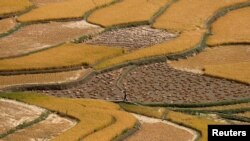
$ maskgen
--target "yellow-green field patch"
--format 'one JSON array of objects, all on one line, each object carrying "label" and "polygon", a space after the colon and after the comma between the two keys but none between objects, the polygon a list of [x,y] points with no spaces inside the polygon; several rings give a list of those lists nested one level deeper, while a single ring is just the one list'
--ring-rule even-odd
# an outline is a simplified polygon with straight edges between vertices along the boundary
[{"label": "yellow-green field patch", "polygon": [[209,18],[213,16],[219,9],[236,4],[243,2],[247,2],[249,0],[219,0],[221,1],[215,0],[179,0],[166,10],[165,13],[160,16],[156,21],[153,26],[156,28],[160,28],[169,30],[173,31],[177,31],[194,30],[207,28],[205,24]]},{"label": "yellow-green field patch", "polygon": [[66,44],[43,51],[25,56],[11,59],[8,59],[0,60],[0,70],[12,70],[33,69],[43,69],[47,68],[64,67],[68,67],[78,65],[92,65],[104,59],[114,56],[119,55],[123,53],[123,50],[119,48],[113,48],[109,47],[92,45],[80,44],[76,44],[68,43],[70,44]]},{"label": "yellow-green field patch", "polygon": [[1,0],[0,5],[0,17],[3,16],[11,14],[14,14],[22,11],[25,10],[31,6],[32,6],[32,3],[28,0]]},{"label": "yellow-green field patch", "polygon": [[208,38],[208,45],[214,46],[222,44],[239,43],[250,43],[250,31],[249,33],[250,25],[249,23],[250,19],[250,8],[248,7],[240,9],[228,13],[228,14],[218,19],[212,26],[212,31],[213,35]]},{"label": "yellow-green field patch", "polygon": [[43,21],[63,19],[70,19],[79,18],[83,17],[84,14],[90,10],[95,8],[109,3],[113,1],[111,0],[66,0],[66,1],[55,3],[48,4],[44,6],[42,6],[27,13],[23,15],[18,18],[18,21],[23,22],[32,22]]},{"label": "yellow-green field patch", "polygon": [[95,23],[106,27],[116,25],[130,23],[134,22],[149,21],[152,16],[162,7],[166,4],[170,2],[172,0],[124,0],[120,2],[105,8],[103,8],[92,13],[88,19],[91,23]]},{"label": "yellow-green field patch", "polygon": [[36,105],[50,110],[59,112],[66,115],[73,117],[79,120],[79,122],[77,125],[63,133],[53,139],[53,141],[75,141],[83,139],[90,140],[100,138],[104,141],[108,141],[114,139],[118,135],[122,134],[125,131],[133,127],[136,123],[136,119],[131,115],[125,112],[119,110],[119,106],[113,103],[100,100],[80,99],[75,99],[59,98],[42,95],[31,93],[1,93],[0,97],[14,99],[30,104]]},{"label": "yellow-green field patch", "polygon": [[56,84],[73,81],[77,80],[83,77],[91,72],[91,69],[81,69],[83,70],[78,70],[63,72],[51,73],[33,74],[12,75],[8,76],[0,76],[0,89],[3,88],[11,86],[21,85],[32,84]]},{"label": "yellow-green field patch", "polygon": [[212,76],[228,79],[243,82],[241,83],[245,83],[250,84],[250,62],[244,62],[240,63],[230,64],[217,65],[205,66],[205,74]]}]

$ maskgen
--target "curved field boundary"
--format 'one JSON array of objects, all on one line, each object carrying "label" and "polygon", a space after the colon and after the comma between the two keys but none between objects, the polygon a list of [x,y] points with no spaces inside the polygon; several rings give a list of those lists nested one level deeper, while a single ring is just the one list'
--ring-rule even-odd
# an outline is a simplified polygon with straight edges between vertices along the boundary
[{"label": "curved field boundary", "polygon": [[25,122],[19,125],[12,129],[11,129],[8,131],[2,134],[0,134],[0,139],[5,137],[11,134],[13,134],[21,130],[36,124],[42,121],[46,120],[47,116],[48,117],[50,113],[51,112],[47,111],[43,113],[37,118],[32,121],[28,122]]},{"label": "curved field boundary", "polygon": [[[164,135],[163,134],[164,138],[167,140],[171,140],[173,137],[173,140],[181,140],[192,141],[196,141],[200,135],[199,134],[199,133],[194,130],[191,130],[191,129],[184,126],[181,126],[178,124],[157,118],[151,117],[146,116],[133,113],[132,114],[141,122],[142,126],[138,132],[139,134],[134,133],[136,134],[134,136],[137,136],[137,138],[133,138],[133,135],[130,137],[128,137],[128,140],[134,140],[136,141],[145,138],[145,139],[149,140],[147,137],[151,138],[151,140],[163,140],[159,131],[160,130],[158,129],[162,127],[164,128],[162,129],[160,129],[162,133],[163,130],[166,130],[163,132],[171,134]],[[177,134],[178,136],[180,132],[185,136],[177,137],[179,139],[175,139]],[[149,127],[150,127],[154,128],[154,127],[154,126],[159,127],[154,129],[157,129],[157,131],[151,130]],[[148,127],[147,125],[145,128],[143,125],[145,124],[148,125],[153,125]],[[160,127],[158,126],[159,124],[164,125],[167,127],[162,126]],[[151,135],[146,135],[146,138],[145,137],[145,133],[148,133]],[[147,131],[145,132],[145,129],[148,129],[149,131]],[[152,131],[154,132],[152,133],[150,133],[150,130]],[[189,137],[188,139],[185,137]],[[189,136],[186,135],[190,134],[189,135]],[[155,139],[153,138],[156,137]]]},{"label": "curved field boundary", "polygon": [[206,75],[230,80],[248,84],[250,87],[250,78],[249,74],[250,70],[250,62],[241,62],[239,63],[234,63],[218,65],[212,65],[204,66],[205,71],[204,72]]},{"label": "curved field boundary", "polygon": [[138,103],[138,104],[147,106],[160,107],[165,107],[182,108],[201,108],[205,107],[222,106],[231,105],[245,103],[249,103],[250,101],[250,99],[243,99],[241,100],[228,101],[214,102],[206,103],[190,104],[176,104],[160,103]]},{"label": "curved field boundary", "polygon": [[239,45],[245,46],[244,45],[248,46],[246,45],[250,45],[250,42],[236,42],[238,43],[232,42],[228,42],[226,43],[221,43],[214,45],[209,45],[209,44],[206,46],[211,47],[225,46]]},{"label": "curved field boundary", "polygon": [[[90,14],[97,10],[102,8],[107,7],[123,0],[113,0],[111,3],[96,7],[86,12],[83,16],[84,17],[79,18],[75,18],[71,19],[72,18],[66,19],[56,19],[54,20],[53,21],[58,22],[65,22],[74,21],[78,21],[83,19],[87,21],[86,19],[87,19]],[[17,23],[17,25],[12,29],[6,32],[7,33],[0,34],[0,38],[2,38],[11,34],[17,31],[22,27],[27,26],[33,24],[43,23],[47,23],[51,22],[52,20],[43,20],[45,21],[41,21],[26,23]],[[28,10],[18,14],[16,15],[22,15],[22,14],[30,12],[32,9],[36,8],[33,4],[33,6],[29,8],[31,9],[26,9]],[[87,37],[83,36],[85,37],[80,37],[77,39],[75,39],[76,42],[82,38],[86,39],[85,38]],[[9,17],[8,15],[7,17]]]},{"label": "curved field boundary", "polygon": [[28,0],[26,1],[27,5],[26,4],[27,7],[23,9],[19,8],[20,10],[15,11],[11,12],[7,12],[7,13],[0,14],[0,18],[7,18],[8,17],[21,15],[30,11],[35,8],[35,5],[34,5]]},{"label": "curved field boundary", "polygon": [[211,46],[216,46],[228,44],[238,44],[236,43],[243,44],[250,44],[250,35],[248,31],[248,30],[250,27],[248,23],[250,20],[250,8],[248,7],[244,8],[232,11],[228,13],[223,17],[218,20],[214,23],[212,25],[212,29],[213,35],[210,36],[207,42],[208,45]]},{"label": "curved field boundary", "polygon": [[[171,4],[175,0],[162,0],[158,2],[155,1],[155,2],[144,0],[135,1],[131,0],[121,0],[120,3],[116,3],[115,5],[110,6],[103,9],[98,10],[94,12],[90,15],[89,16],[87,20],[93,23],[98,24],[104,27],[109,27],[129,24],[134,23],[146,23],[150,24],[154,19],[158,15],[162,13],[167,6]],[[132,10],[127,13],[125,11],[125,16],[123,11],[128,9],[128,7],[132,8]],[[145,11],[144,6],[148,6],[150,10],[146,11]],[[110,17],[105,18],[106,15],[115,15]],[[143,11],[145,12],[138,13],[138,9],[139,11]],[[133,6],[137,5],[140,7],[135,7]],[[133,16],[137,15],[137,17]]]},{"label": "curved field boundary", "polygon": [[96,72],[92,71],[89,72],[82,77],[77,80],[69,82],[58,84],[57,83],[51,84],[27,84],[15,86],[12,86],[1,89],[3,91],[20,91],[37,90],[61,90],[71,88],[77,85],[83,84],[84,83],[89,80],[95,75],[96,75]]},{"label": "curved field boundary", "polygon": [[[17,58],[8,59],[0,60],[1,67],[0,65],[1,72],[9,72],[15,70],[15,71],[34,70],[41,70],[53,68],[69,68],[72,66],[91,66],[103,60],[123,54],[123,49],[119,48],[110,47],[104,46],[91,45],[83,44],[77,44],[69,43],[58,47],[49,49],[45,51]],[[73,56],[69,54],[73,54],[71,53],[76,54]],[[53,60],[54,61],[49,61],[49,60]]]},{"label": "curved field boundary", "polygon": [[94,67],[96,69],[102,72],[108,71],[116,69],[130,65],[136,65],[147,64],[155,62],[160,62],[168,60],[174,60],[182,58],[185,58],[194,54],[196,54],[200,52],[205,48],[206,48],[206,44],[208,36],[210,36],[211,32],[211,26],[218,18],[223,16],[227,13],[231,11],[250,6],[250,2],[244,2],[246,3],[242,3],[234,5],[228,7],[222,8],[216,12],[216,14],[210,18],[209,19],[206,23],[206,26],[207,30],[201,38],[201,39],[198,45],[197,45],[193,48],[180,53],[170,54],[166,55],[162,55],[151,57],[134,60],[118,64],[107,67],[103,67],[99,68],[98,65]]},{"label": "curved field boundary", "polygon": [[[136,123],[136,119],[131,115],[127,113],[120,110],[119,105],[112,103],[100,100],[80,99],[73,99],[59,98],[48,96],[40,95],[32,93],[1,93],[0,97],[11,99],[16,99],[16,100],[39,106],[61,114],[79,119],[79,121],[77,125],[60,135],[53,139],[53,141],[83,140],[87,140],[91,141],[101,137],[104,141],[108,141],[114,139],[118,135],[122,134],[125,131],[134,127]],[[113,121],[115,117],[115,122]]]},{"label": "curved field boundary", "polygon": [[[171,5],[177,1],[179,0],[173,0],[169,3],[168,3],[162,7],[160,8],[159,9],[148,21],[142,21],[132,22],[120,24],[118,24],[111,26],[105,27],[105,30],[102,32],[111,31],[109,30],[114,30],[122,28],[134,27],[144,25],[152,25],[157,18],[166,11],[166,9],[170,7]],[[88,17],[94,12],[96,11],[92,11],[88,14],[87,14],[86,18],[85,18],[87,22],[103,27],[104,26],[94,23],[92,23],[92,22],[88,20]],[[124,1],[122,0],[117,0],[117,3]],[[113,4],[115,4],[114,2]]]},{"label": "curved field boundary", "polygon": [[62,83],[76,81],[85,77],[91,74],[92,70],[90,69],[81,69],[77,70],[71,71],[64,72],[66,71],[54,73],[48,73],[30,74],[20,75],[2,76],[0,74],[0,79],[2,79],[2,81],[0,81],[0,89],[3,88],[1,89],[7,88],[13,86],[21,86],[39,84],[60,84]]},{"label": "curved field boundary", "polygon": [[[78,13],[74,15],[74,14],[66,17],[63,15],[58,14],[62,17],[56,17],[55,15],[51,17],[42,19],[43,16],[46,16],[44,15],[39,15],[42,17],[33,19],[32,20],[32,16],[29,20],[29,18],[25,19],[26,18],[22,19],[22,18],[28,15],[29,17],[29,15],[33,14],[33,13],[33,11],[27,13],[27,15],[23,15],[16,20],[23,23],[30,23],[34,24],[35,23],[55,21],[75,20],[82,19],[90,13],[92,12],[90,11],[94,11],[100,8],[105,7],[111,5],[117,1],[120,1],[118,0],[111,0],[108,2],[103,2],[103,3],[99,5],[95,5],[94,1],[93,3],[95,6],[89,9],[85,9],[87,10],[83,13],[82,12],[82,16],[78,16],[81,15]],[[53,8],[54,5],[58,5],[62,6],[64,3],[64,7],[66,3],[70,3],[70,0],[69,2],[65,1],[67,2],[62,2],[51,4]],[[37,9],[36,9],[34,13],[36,12],[40,10],[41,9],[45,9],[51,5],[45,5],[47,6],[40,7]],[[83,2],[77,1],[80,3],[82,3]],[[59,11],[57,12],[61,12],[63,11]],[[34,18],[35,16],[33,15],[33,17]]]},{"label": "curved field boundary", "polygon": [[250,110],[250,108],[239,108],[241,109],[237,109],[221,110],[200,110],[184,109],[173,109],[173,111],[185,113],[193,115],[202,114],[216,114],[223,118],[227,119],[228,120],[232,120],[244,122],[249,122],[250,124],[250,118],[240,116],[236,115],[233,114],[245,113],[243,112],[249,112]]}]

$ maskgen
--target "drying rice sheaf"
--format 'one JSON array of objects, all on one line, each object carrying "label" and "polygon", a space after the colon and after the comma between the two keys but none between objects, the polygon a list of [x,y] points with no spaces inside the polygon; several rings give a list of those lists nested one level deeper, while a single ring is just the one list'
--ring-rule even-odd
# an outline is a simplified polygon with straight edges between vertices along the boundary
[{"label": "drying rice sheaf", "polygon": [[125,112],[119,110],[119,106],[113,103],[100,100],[80,99],[75,99],[59,98],[31,93],[1,93],[0,97],[6,98],[13,99],[35,105],[70,116],[75,118],[79,120],[79,123],[77,125],[58,136],[53,139],[53,141],[68,141],[84,140],[93,141],[99,138],[104,141],[108,141],[113,139],[117,136],[121,134],[125,131],[133,127],[136,123],[136,119],[131,115]]},{"label": "drying rice sheaf", "polygon": [[21,57],[10,59],[8,59],[0,60],[0,70],[11,70],[32,69],[43,69],[47,68],[64,67],[68,67],[76,65],[92,65],[106,58],[122,54],[123,50],[119,48],[113,48],[109,47],[92,45],[80,44],[76,44],[68,43],[70,44],[65,44],[60,46],[36,53]]},{"label": "drying rice sheaf", "polygon": [[17,20],[21,22],[31,22],[44,21],[53,20],[72,19],[79,18],[83,17],[84,14],[90,10],[95,8],[109,3],[113,1],[111,0],[66,0],[66,1],[55,3],[48,4],[44,6],[42,6],[27,13],[19,17]]},{"label": "drying rice sheaf", "polygon": [[3,16],[11,14],[14,14],[22,11],[30,7],[31,5],[32,7],[32,3],[28,0],[1,0],[0,5],[0,17]]},{"label": "drying rice sheaf", "polygon": [[180,53],[191,49],[196,47],[199,43],[204,33],[204,31],[202,30],[198,30],[196,31],[184,32],[178,37],[172,40],[164,42],[160,44],[154,45],[150,47],[144,48],[139,49],[133,52],[116,57],[103,62],[94,67],[97,69],[102,69],[116,65],[122,63],[126,63],[126,62],[140,59],[149,57],[153,57],[157,56],[174,54],[176,53]]},{"label": "drying rice sheaf", "polygon": [[106,27],[116,25],[129,23],[134,22],[149,21],[152,16],[162,7],[166,4],[170,2],[172,0],[124,0],[120,2],[105,8],[103,8],[92,13],[88,19],[91,23],[95,23]]},{"label": "drying rice sheaf", "polygon": [[212,31],[213,35],[208,38],[208,45],[213,46],[219,45],[221,44],[240,43],[250,43],[250,31],[249,33],[250,25],[249,23],[250,19],[250,8],[248,7],[240,9],[230,12],[226,15],[217,20],[212,26]]},{"label": "drying rice sheaf", "polygon": [[209,18],[213,16],[219,9],[236,4],[244,2],[246,2],[249,0],[219,0],[221,1],[215,0],[179,0],[166,10],[165,13],[160,16],[156,21],[153,26],[156,28],[160,28],[169,30],[174,31],[181,31],[198,29],[202,29],[207,28],[205,24]]}]

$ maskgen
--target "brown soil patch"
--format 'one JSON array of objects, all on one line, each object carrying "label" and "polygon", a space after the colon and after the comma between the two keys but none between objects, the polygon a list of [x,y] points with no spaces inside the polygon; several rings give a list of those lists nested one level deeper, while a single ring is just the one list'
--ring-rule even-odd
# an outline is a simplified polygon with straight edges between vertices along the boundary
[{"label": "brown soil patch", "polygon": [[123,84],[125,88],[129,101],[146,102],[155,102],[178,103],[193,103],[212,102],[230,100],[234,100],[246,98],[250,98],[250,86],[232,81],[225,80],[191,73],[177,70],[171,68],[165,63],[156,63],[153,64],[141,66],[131,71],[123,81]]},{"label": "brown soil patch", "polygon": [[42,109],[34,106],[32,106],[18,102],[12,100],[8,100],[0,99],[0,134],[3,133],[4,133],[13,128],[25,122],[28,122],[33,120],[39,117],[45,110]]},{"label": "brown soil patch", "polygon": [[1,19],[0,22],[0,34],[5,33],[11,29],[15,27],[16,23],[14,19],[12,18],[8,18],[4,19]]},{"label": "brown soil patch", "polygon": [[220,46],[222,47],[207,48],[201,53],[193,57],[190,57],[184,60],[174,61],[170,62],[170,65],[175,68],[180,69],[196,69],[201,70],[203,69],[205,65],[217,65],[234,63],[245,62],[250,61],[250,46]]},{"label": "brown soil patch", "polygon": [[54,114],[51,114],[46,120],[39,122],[39,123],[32,126],[19,131],[6,137],[2,139],[0,139],[0,141],[34,141],[32,140],[38,141],[36,140],[46,141],[51,139],[63,132],[74,126],[77,123],[61,117],[60,117]]},{"label": "brown soil patch", "polygon": [[61,43],[66,42],[84,35],[87,35],[96,33],[103,29],[101,29],[101,28],[87,23],[84,21],[76,21],[72,22],[54,22],[43,24],[38,24],[27,26],[22,28],[18,31],[11,35],[4,38],[0,39],[0,58],[16,56],[36,51],[43,49],[60,44]]},{"label": "brown soil patch", "polygon": [[83,70],[79,70],[64,72],[51,73],[35,74],[18,75],[4,76],[0,76],[0,88],[1,88],[18,85],[35,84],[45,84],[58,83],[62,83],[67,82],[74,81],[78,79],[83,77],[91,71],[90,69],[81,69]]},{"label": "brown soil patch", "polygon": [[194,131],[188,128],[166,121],[160,119],[152,118],[140,115],[134,114],[133,114],[139,121],[142,124],[137,132],[126,139],[126,141],[172,141],[193,141],[197,138],[198,134]]},{"label": "brown soil patch", "polygon": [[30,0],[32,3],[38,7],[39,7],[52,3],[66,1],[64,0]]},{"label": "brown soil patch", "polygon": [[173,126],[161,123],[155,123],[151,124],[147,123],[143,123],[140,128],[140,130],[133,135],[129,137],[126,141],[190,141],[192,138],[192,134],[184,130],[181,130]]},{"label": "brown soil patch", "polygon": [[41,92],[46,93],[55,96],[63,97],[80,98],[92,98],[96,99],[115,100],[123,100],[124,94],[117,88],[116,83],[118,81],[119,77],[125,69],[120,69],[118,70],[117,70],[101,74],[99,74],[91,78],[90,80],[83,84],[76,86],[76,87],[64,90],[53,90],[43,91]]},{"label": "brown soil patch", "polygon": [[97,44],[110,46],[123,47],[132,50],[145,47],[150,46],[161,43],[165,41],[170,40],[176,37],[178,35],[171,33],[162,30],[150,28],[150,26],[139,26],[137,27],[132,27],[114,30],[105,32],[95,37],[91,40],[87,41],[87,43],[92,44]]}]

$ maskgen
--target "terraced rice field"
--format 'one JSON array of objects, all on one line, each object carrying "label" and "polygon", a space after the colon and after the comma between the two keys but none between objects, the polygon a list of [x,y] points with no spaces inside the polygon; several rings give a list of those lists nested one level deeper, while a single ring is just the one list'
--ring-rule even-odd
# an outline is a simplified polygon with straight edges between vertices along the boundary
[{"label": "terraced rice field", "polygon": [[139,49],[130,53],[127,53],[123,55],[116,57],[110,59],[99,64],[95,66],[95,69],[102,69],[113,66],[130,61],[153,57],[158,56],[164,56],[172,54],[184,52],[193,48],[197,47],[204,33],[205,32],[200,30],[198,31],[184,32],[178,37],[172,40],[168,41],[158,44],[145,48]]},{"label": "terraced rice field", "polygon": [[20,70],[41,69],[58,68],[75,66],[84,65],[92,65],[104,59],[114,56],[119,55],[123,53],[123,50],[119,48],[114,48],[103,46],[90,45],[82,44],[76,44],[68,43],[70,44],[66,44],[43,51],[32,54],[26,56],[9,59],[0,60],[0,70]]},{"label": "terraced rice field", "polygon": [[32,74],[10,75],[12,76],[0,76],[0,89],[3,88],[14,86],[30,85],[39,84],[57,84],[74,81],[79,79],[90,73],[92,71],[89,69],[81,69],[83,70],[79,70],[64,72],[50,73]]},{"label": "terraced rice field", "polygon": [[249,0],[229,0],[225,1],[209,0],[180,0],[175,3],[165,11],[165,13],[160,16],[160,17],[156,19],[156,21],[153,26],[156,28],[166,29],[172,31],[177,31],[177,32],[181,31],[192,30],[196,30],[205,29],[207,20],[211,17],[219,10],[224,7],[226,7],[244,2],[246,2]]},{"label": "terraced rice field", "polygon": [[134,134],[126,139],[124,140],[127,141],[172,141],[194,141],[197,136],[197,133],[187,128],[184,128],[166,121],[163,121],[159,119],[156,119],[143,116],[134,114],[135,117],[140,120],[141,125],[139,131],[138,131]]},{"label": "terraced rice field", "polygon": [[157,13],[160,8],[171,2],[171,0],[156,0],[152,1],[146,0],[124,0],[120,2],[110,6],[96,11],[89,16],[88,21],[92,22],[93,23],[107,27],[115,25],[125,24],[129,23],[145,21],[149,21],[154,14]]},{"label": "terraced rice field", "polygon": [[42,91],[44,92],[53,95],[59,96],[89,98],[93,98],[111,100],[124,100],[124,94],[126,93],[128,101],[138,102],[142,102],[177,103],[194,103],[209,102],[229,100],[235,100],[245,98],[249,98],[250,89],[248,85],[242,84],[235,82],[191,73],[177,70],[171,68],[165,63],[157,63],[155,64],[147,65],[138,67],[129,72],[126,77],[125,77],[120,80],[123,86],[121,91],[117,86],[119,78],[126,70],[118,70],[97,75],[90,80],[86,83],[71,89],[64,90],[60,90]]},{"label": "terraced rice field", "polygon": [[113,1],[111,0],[67,0],[61,2],[48,4],[35,9],[25,14],[21,15],[18,19],[18,21],[23,22],[33,22],[44,21],[55,20],[74,19],[78,19],[82,18],[84,14],[90,10],[103,5],[108,4]]},{"label": "terraced rice field", "polygon": [[28,105],[26,104],[20,103],[10,100],[0,99],[0,111],[1,109],[0,118],[0,134],[6,133],[6,132],[15,127],[25,122],[28,122],[33,120],[39,117],[45,110],[37,107]]},{"label": "terraced rice field", "polygon": [[84,35],[90,35],[95,34],[101,31],[102,30],[100,27],[86,23],[85,21],[74,21],[70,22],[55,22],[44,24],[36,24],[23,27],[16,32],[4,38],[0,38],[0,58],[4,58],[9,57],[18,56],[33,52],[48,48],[62,43],[72,41],[70,40],[76,39]]},{"label": "terraced rice field", "polygon": [[3,141],[11,141],[30,140],[50,140],[57,136],[66,131],[74,126],[75,126],[76,122],[70,120],[65,118],[59,117],[58,115],[54,114],[50,114],[47,119],[44,120],[32,126],[19,131],[20,132],[17,132],[1,139],[0,140]]},{"label": "terraced rice field", "polygon": [[10,30],[15,27],[16,23],[14,19],[12,18],[7,18],[5,19],[1,19],[0,22],[0,34],[8,32]]},{"label": "terraced rice field", "polygon": [[[227,121],[223,120],[217,120],[217,118],[210,118],[209,115],[191,115],[183,113],[172,111],[165,109],[165,116],[162,118],[160,119],[166,119],[164,120],[172,121],[179,124],[190,127],[197,130],[198,131],[200,131],[201,135],[197,140],[200,141],[205,141],[209,140],[206,138],[208,137],[207,133],[207,129],[208,125],[215,125],[219,124],[220,125],[225,124],[229,124]],[[158,108],[154,107],[155,108],[151,110],[151,112],[145,112],[144,108],[147,111],[148,107],[147,106],[143,106],[133,105],[123,104],[122,109],[123,107],[126,111],[131,112],[138,114],[140,114],[151,117],[155,117],[155,113],[159,112],[161,108],[162,107]],[[129,107],[129,108],[127,107],[128,105]]]},{"label": "terraced rice field", "polygon": [[32,6],[32,3],[28,0],[1,0],[0,7],[0,17],[3,17],[16,14],[16,13],[21,12],[27,9]]},{"label": "terraced rice field", "polygon": [[250,25],[248,24],[250,20],[250,9],[249,7],[245,7],[247,8],[244,8],[236,10],[230,12],[224,16],[220,18],[212,25],[212,31],[213,35],[209,37],[208,41],[208,45],[213,46],[224,44],[228,44],[243,43],[250,43],[250,34],[248,29],[250,29]]},{"label": "terraced rice field", "polygon": [[129,101],[144,102],[177,103],[195,103],[210,102],[241,99],[245,98],[249,98],[250,88],[248,85],[242,84],[236,82],[220,79],[205,76],[177,70],[171,68],[164,63],[157,63],[148,65],[141,66],[133,70],[124,78],[122,82]]},{"label": "terraced rice field", "polygon": [[[242,82],[245,83],[249,83],[249,66],[250,58],[249,46],[235,45],[231,45],[233,46],[222,46],[210,48],[205,49],[204,51],[197,55],[192,57],[190,57],[184,60],[173,61],[169,63],[170,65],[171,66],[178,69],[187,71],[200,72],[213,76],[223,78],[229,79]],[[204,70],[204,72],[201,71]]]},{"label": "terraced rice field", "polygon": [[59,136],[56,137],[52,140],[58,140],[63,141],[84,139],[85,140],[90,141],[97,138],[103,137],[103,140],[106,141],[114,139],[118,135],[122,133],[126,130],[130,129],[136,124],[136,119],[131,115],[125,112],[119,110],[119,106],[113,103],[107,102],[101,100],[79,99],[64,99],[35,94],[33,93],[11,93],[3,94],[3,92],[0,96],[4,98],[16,99],[20,101],[25,102],[29,104],[32,104],[43,107],[50,110],[56,111],[61,113],[78,119],[79,121],[77,125],[70,129],[65,132]]},{"label": "terraced rice field", "polygon": [[140,26],[136,27],[131,27],[113,30],[105,32],[94,37],[90,40],[86,42],[87,44],[102,45],[117,47],[122,47],[128,50],[135,50],[141,48],[147,47],[164,42],[175,38],[178,35],[162,31],[164,30],[153,29],[148,26]]},{"label": "terraced rice field", "polygon": [[[0,141],[38,140],[69,141],[94,141],[98,140],[107,141],[115,140],[136,141],[207,141],[207,126],[211,124],[249,124],[250,75],[249,20],[250,0],[107,0],[0,0],[0,124]],[[32,92],[10,92],[8,91],[26,90]],[[139,104],[164,107],[148,107]],[[116,104],[111,102],[121,102]],[[172,121],[176,124],[164,120]],[[131,102],[136,104],[127,104]]]},{"label": "terraced rice field", "polygon": [[205,66],[214,65],[233,64],[235,63],[246,62],[250,61],[250,46],[239,46],[233,45],[231,46],[222,46],[210,48],[206,48],[204,51],[197,55],[192,57],[188,57],[187,59],[184,59],[176,61],[172,61],[169,63],[170,65],[171,66],[178,69],[189,70],[200,70],[204,69]]},{"label": "terraced rice field", "polygon": [[102,99],[115,101],[119,101],[123,100],[124,96],[120,89],[117,88],[116,84],[119,78],[119,77],[125,69],[120,69],[118,70],[117,70],[109,72],[103,74],[99,74],[93,77],[87,82],[85,83],[69,89],[63,90],[54,90],[40,91],[42,92],[51,95],[59,97],[63,97],[80,98],[89,98]]}]

